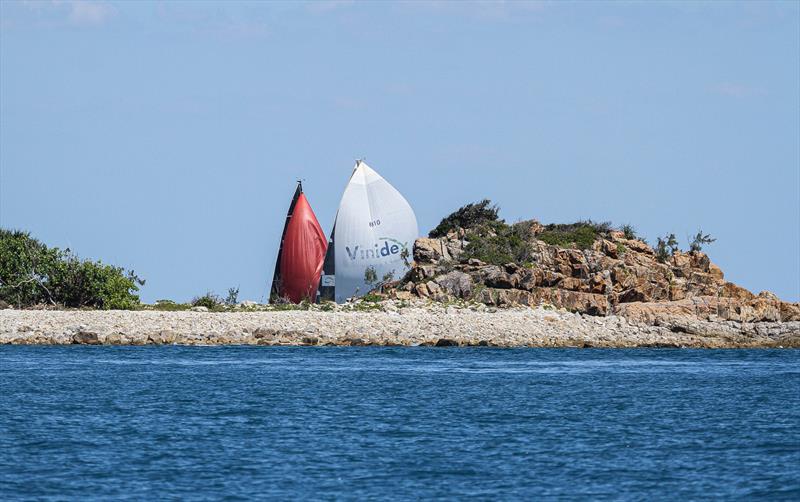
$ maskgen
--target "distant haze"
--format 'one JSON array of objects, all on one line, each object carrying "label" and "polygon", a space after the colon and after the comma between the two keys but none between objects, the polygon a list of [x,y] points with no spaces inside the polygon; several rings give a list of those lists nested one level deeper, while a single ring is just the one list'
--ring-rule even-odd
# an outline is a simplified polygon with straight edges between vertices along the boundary
[{"label": "distant haze", "polygon": [[229,286],[240,286],[240,299],[266,299],[285,213],[298,178],[327,235],[355,159],[362,156],[410,201],[424,234],[457,206],[487,197],[498,203],[506,221],[535,218],[543,222],[569,222],[585,218],[632,224],[653,243],[658,235],[674,231],[686,248],[686,237],[701,228],[719,240],[706,249],[728,279],[756,292],[767,289],[792,302],[800,299],[800,8],[797,2],[707,2],[612,3],[512,2],[308,3],[118,2],[4,2],[0,3],[0,226],[28,230],[49,245],[71,248],[82,256],[132,268],[147,281],[141,297],[148,302],[165,297],[182,301],[210,290],[223,295]]}]

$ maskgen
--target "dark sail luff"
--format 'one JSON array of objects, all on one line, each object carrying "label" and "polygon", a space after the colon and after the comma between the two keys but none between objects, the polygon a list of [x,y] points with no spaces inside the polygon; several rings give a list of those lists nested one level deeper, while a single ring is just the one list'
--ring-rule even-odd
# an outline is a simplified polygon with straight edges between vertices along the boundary
[{"label": "dark sail luff", "polygon": [[322,276],[319,288],[319,301],[335,301],[335,244],[334,240],[335,230],[335,223],[332,231],[324,261]]},{"label": "dark sail luff", "polygon": [[282,234],[273,277],[270,296],[270,303],[274,299],[282,296],[281,287],[281,279],[280,268],[283,250],[284,242],[288,226],[298,199],[302,191],[302,182],[298,180],[296,189],[288,210]]}]

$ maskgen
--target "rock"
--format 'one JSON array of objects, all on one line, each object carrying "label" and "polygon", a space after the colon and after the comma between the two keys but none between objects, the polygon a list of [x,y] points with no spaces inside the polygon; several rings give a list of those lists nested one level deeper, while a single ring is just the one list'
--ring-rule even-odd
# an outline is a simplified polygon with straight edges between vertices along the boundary
[{"label": "rock", "polygon": [[779,310],[782,322],[796,321],[800,321],[800,304],[797,303],[781,302],[779,304]]},{"label": "rock", "polygon": [[689,255],[692,267],[699,269],[703,272],[709,272],[710,267],[711,263],[710,260],[706,254],[698,251],[691,251]]},{"label": "rock", "polygon": [[487,265],[482,261],[476,258],[471,258],[467,260],[467,264],[474,267],[481,267]]},{"label": "rock", "polygon": [[637,239],[631,240],[625,240],[623,244],[629,249],[636,252],[640,253],[644,253],[649,255],[653,255],[655,254],[652,248],[648,245],[642,241]]},{"label": "rock", "polygon": [[603,239],[595,242],[599,251],[610,257],[615,259],[619,257],[618,247],[616,243]]},{"label": "rock", "polygon": [[251,300],[246,300],[238,304],[239,307],[248,308],[256,307],[260,305],[256,302]]},{"label": "rock", "polygon": [[626,303],[617,305],[614,309],[614,314],[621,316],[630,321],[646,324],[653,324],[664,319],[693,316],[695,311],[693,302],[688,301],[650,303],[638,302]]},{"label": "rock", "polygon": [[257,339],[270,338],[274,337],[277,333],[277,330],[273,328],[264,327],[260,327],[255,329],[253,333],[253,337]]},{"label": "rock", "polygon": [[196,306],[191,308],[191,311],[196,312],[208,312],[208,308],[204,306]]},{"label": "rock", "polygon": [[412,282],[419,282],[434,276],[436,272],[436,266],[428,264],[429,265],[421,265],[417,264],[409,271],[408,276]]},{"label": "rock", "polygon": [[560,282],[559,287],[563,289],[575,291],[588,291],[588,286],[580,279],[573,277],[566,277]]},{"label": "rock", "polygon": [[429,263],[435,263],[443,257],[442,239],[426,238],[418,238],[415,242],[413,248],[413,257],[416,262]]},{"label": "rock", "polygon": [[[727,298],[735,298],[741,300],[751,300],[756,297],[749,291],[731,282],[725,282],[718,290],[718,295]],[[693,274],[694,277],[700,274]]]},{"label": "rock", "polygon": [[691,258],[687,253],[683,253],[679,251],[673,254],[669,259],[669,263],[673,266],[673,272],[680,277],[686,277],[687,275],[685,272],[691,268]]},{"label": "rock", "polygon": [[176,342],[177,337],[177,333],[169,328],[165,330],[160,330],[159,334],[163,343],[171,344]]},{"label": "rock", "polygon": [[540,269],[523,269],[518,274],[518,288],[528,291],[532,291],[534,288],[542,283],[542,273]]},{"label": "rock", "polygon": [[443,338],[441,338],[436,341],[435,346],[438,347],[455,347],[459,346],[459,342],[453,339]]},{"label": "rock", "polygon": [[455,270],[435,279],[436,283],[446,292],[451,295],[458,298],[468,298],[472,295],[473,285],[472,279],[468,274]]},{"label": "rock", "polygon": [[[412,293],[408,290],[400,290],[395,292],[394,297],[398,300],[408,301],[412,299]],[[413,283],[407,283],[411,285],[412,291],[414,286]]]},{"label": "rock", "polygon": [[427,298],[429,295],[429,291],[427,285],[424,283],[420,283],[415,286],[415,293],[420,297]]},{"label": "rock", "polygon": [[504,271],[501,267],[494,265],[484,267],[480,271],[481,280],[488,286],[495,288],[513,288],[517,285],[510,274]]},{"label": "rock", "polygon": [[776,301],[780,301],[780,299],[774,293],[767,291],[762,291],[757,295],[759,298],[763,298],[769,300]]},{"label": "rock", "polygon": [[81,330],[73,335],[72,340],[72,344],[77,344],[100,345],[102,342],[97,332]]},{"label": "rock", "polygon": [[551,288],[541,288],[535,292],[537,299],[537,303],[549,303],[559,307],[563,307],[571,311],[595,315],[607,315],[610,309],[608,299],[603,295],[581,292],[569,291]]}]

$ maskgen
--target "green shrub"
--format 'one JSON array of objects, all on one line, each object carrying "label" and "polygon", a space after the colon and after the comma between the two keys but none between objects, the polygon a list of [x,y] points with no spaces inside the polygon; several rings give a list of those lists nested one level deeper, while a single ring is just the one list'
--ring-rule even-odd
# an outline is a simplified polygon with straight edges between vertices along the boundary
[{"label": "green shrub", "polygon": [[624,224],[620,229],[623,233],[625,238],[629,240],[633,240],[638,238],[635,228],[632,225],[628,224]]},{"label": "green shrub", "polygon": [[171,300],[161,299],[163,300],[157,300],[155,304],[152,307],[153,310],[162,311],[185,311],[191,309],[192,305],[188,304],[179,304]]},{"label": "green shrub", "polygon": [[509,226],[503,222],[494,222],[490,228],[486,226],[479,227],[469,232],[466,237],[468,241],[461,259],[475,258],[488,263],[499,265],[503,265],[507,263],[524,263],[530,260],[531,256],[530,229],[530,222],[523,222]]},{"label": "green shrub", "polygon": [[194,307],[200,306],[208,308],[209,310],[217,308],[221,306],[222,302],[220,298],[215,294],[209,291],[202,296],[196,297],[192,300],[191,305]]},{"label": "green shrub", "polygon": [[145,281],[123,268],[79,258],[68,249],[49,248],[25,232],[0,229],[0,299],[18,307],[26,307],[45,303],[76,308],[85,307],[107,309],[134,309],[140,306],[139,297],[135,293]]},{"label": "green shrub", "polygon": [[360,298],[362,301],[368,303],[378,303],[380,302],[384,299],[381,295],[373,293],[369,293]]},{"label": "green shrub", "polygon": [[544,230],[536,238],[548,244],[566,248],[575,246],[579,249],[585,249],[590,248],[596,239],[608,233],[611,229],[611,224],[607,222],[596,223],[589,220],[568,224],[552,224],[546,225]]},{"label": "green shrub", "polygon": [[678,243],[674,233],[669,233],[664,238],[658,237],[655,251],[656,257],[659,262],[664,263],[670,256],[675,254],[678,250]]},{"label": "green shrub", "polygon": [[704,244],[709,244],[715,242],[716,238],[712,238],[710,234],[703,234],[702,230],[699,230],[690,243],[690,251],[695,252],[700,252]]},{"label": "green shrub", "polygon": [[375,288],[378,282],[377,272],[374,266],[369,266],[365,269],[364,276],[364,281],[371,289]]},{"label": "green shrub", "polygon": [[238,302],[239,287],[229,288],[227,296],[225,300],[225,304],[229,306],[235,306]]},{"label": "green shrub", "polygon": [[470,229],[488,224],[490,225],[499,222],[503,222],[498,217],[499,208],[491,203],[490,199],[485,199],[479,202],[468,204],[460,208],[446,217],[429,233],[429,237],[434,238],[446,236],[449,231],[457,228]]}]

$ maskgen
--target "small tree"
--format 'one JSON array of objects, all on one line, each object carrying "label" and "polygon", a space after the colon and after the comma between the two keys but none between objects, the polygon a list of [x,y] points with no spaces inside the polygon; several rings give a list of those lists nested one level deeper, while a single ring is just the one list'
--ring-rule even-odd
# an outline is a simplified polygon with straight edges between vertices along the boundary
[{"label": "small tree", "polygon": [[209,291],[205,295],[198,297],[194,298],[191,303],[194,307],[200,306],[205,307],[209,309],[213,309],[219,306],[221,303],[219,296]]},{"label": "small tree", "polygon": [[699,230],[692,240],[691,238],[690,249],[691,252],[701,252],[703,245],[712,243],[716,241],[716,238],[712,238],[710,234],[703,234],[702,230]]},{"label": "small tree", "polygon": [[622,225],[621,230],[623,233],[625,238],[629,240],[633,240],[638,238],[637,237],[635,227],[629,224],[626,224]]},{"label": "small tree", "polygon": [[656,253],[656,257],[659,262],[665,262],[670,256],[675,254],[678,250],[678,245],[677,240],[674,234],[670,233],[663,238],[659,237],[657,238]]},{"label": "small tree", "polygon": [[410,268],[411,265],[409,261],[409,252],[407,247],[404,247],[400,254],[400,258],[401,258],[406,268]]},{"label": "small tree", "polygon": [[25,232],[0,229],[0,299],[18,307],[26,307],[42,303],[77,308],[85,307],[107,309],[133,309],[139,307],[139,297],[135,294],[144,283],[133,271],[95,261],[81,259],[69,249],[49,248]]},{"label": "small tree", "polygon": [[491,224],[500,221],[498,217],[499,208],[491,203],[490,199],[483,199],[481,202],[466,204],[440,221],[437,227],[428,234],[430,238],[444,237],[451,230],[458,228],[473,228],[487,223]]},{"label": "small tree", "polygon": [[364,275],[364,282],[369,285],[371,289],[375,288],[378,281],[376,269],[372,266],[368,266],[365,270]]},{"label": "small tree", "polygon": [[227,296],[225,300],[225,303],[230,306],[236,305],[238,302],[239,287],[234,288],[229,288]]},{"label": "small tree", "polygon": [[655,250],[656,257],[659,262],[664,263],[668,259],[669,255],[668,249],[666,241],[660,237],[657,237],[656,249]]}]

